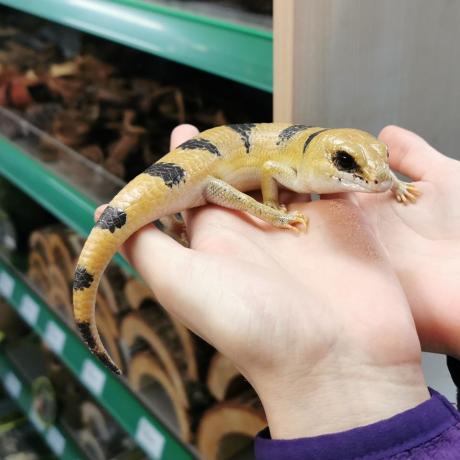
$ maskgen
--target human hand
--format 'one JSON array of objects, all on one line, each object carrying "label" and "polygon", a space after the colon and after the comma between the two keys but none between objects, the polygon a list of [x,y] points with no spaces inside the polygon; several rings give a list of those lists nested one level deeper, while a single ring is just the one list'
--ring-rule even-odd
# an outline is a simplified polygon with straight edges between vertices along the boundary
[{"label": "human hand", "polygon": [[[274,228],[252,217],[214,206],[207,206],[187,212],[186,219],[191,248],[185,248],[151,226],[136,233],[125,245],[125,253],[168,311],[230,358],[255,388],[262,400],[273,437],[291,438],[343,430],[383,419],[416,405],[428,397],[420,366],[420,347],[406,298],[380,244],[374,237],[364,217],[347,198],[289,205],[311,217],[308,234],[298,234]],[[183,125],[172,134],[172,148],[196,134],[196,129]]]},{"label": "human hand", "polygon": [[409,301],[423,350],[444,353],[460,358],[460,207],[458,203],[460,195],[460,162],[442,155],[416,134],[395,126],[388,126],[380,134],[380,139],[388,145],[390,154],[390,166],[395,170],[417,181],[416,186],[422,193],[416,204],[404,206],[394,201],[390,194],[354,194],[356,202],[370,223],[373,231],[384,245]]}]

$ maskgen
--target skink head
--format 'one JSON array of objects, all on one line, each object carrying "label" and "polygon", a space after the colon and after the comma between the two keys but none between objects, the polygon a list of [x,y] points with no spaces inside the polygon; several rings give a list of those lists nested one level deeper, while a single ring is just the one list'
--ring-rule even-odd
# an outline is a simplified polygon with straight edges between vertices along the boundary
[{"label": "skink head", "polygon": [[328,129],[320,133],[310,144],[305,153],[305,160],[309,170],[314,171],[315,177],[310,178],[314,183],[314,187],[318,193],[330,193],[344,191],[373,192],[382,192],[389,189],[392,183],[388,161],[388,151],[387,146],[370,134],[361,130],[351,129]]}]

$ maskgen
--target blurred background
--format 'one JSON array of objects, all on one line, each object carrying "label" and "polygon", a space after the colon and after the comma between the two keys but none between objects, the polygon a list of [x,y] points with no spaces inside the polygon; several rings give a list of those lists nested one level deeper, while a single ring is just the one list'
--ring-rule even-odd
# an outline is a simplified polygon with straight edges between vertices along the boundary
[{"label": "blurred background", "polygon": [[[94,207],[109,200],[124,184],[168,151],[170,130],[179,123],[193,123],[201,130],[228,123],[279,121],[324,126],[358,127],[377,134],[387,123],[398,124],[419,133],[442,152],[460,159],[456,137],[459,121],[460,79],[459,38],[460,3],[452,0],[385,0],[245,0],[200,1],[177,0],[0,0],[0,381],[0,457],[11,460],[47,458],[132,459],[252,459],[252,437],[267,424],[258,397],[230,361],[169,316],[135,272],[121,257],[115,258],[105,274],[97,299],[97,321],[105,345],[125,374],[120,380],[98,364],[76,334],[71,312],[71,286],[75,261],[92,226]],[[428,384],[455,401],[455,391],[442,356],[424,354],[424,368]],[[157,225],[173,235],[179,224],[167,218]]]}]

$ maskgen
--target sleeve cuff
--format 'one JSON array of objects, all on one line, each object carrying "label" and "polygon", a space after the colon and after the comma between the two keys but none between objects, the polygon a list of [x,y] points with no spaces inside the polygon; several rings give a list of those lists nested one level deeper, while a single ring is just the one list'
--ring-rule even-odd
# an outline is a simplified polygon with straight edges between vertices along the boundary
[{"label": "sleeve cuff", "polygon": [[460,414],[448,400],[430,387],[431,398],[415,407],[392,417],[369,425],[342,432],[313,437],[288,440],[271,440],[268,428],[259,433],[255,441],[256,460],[308,460],[312,459],[331,460],[341,459],[346,460],[364,457],[368,460],[385,458],[415,447],[427,442],[460,422]]}]

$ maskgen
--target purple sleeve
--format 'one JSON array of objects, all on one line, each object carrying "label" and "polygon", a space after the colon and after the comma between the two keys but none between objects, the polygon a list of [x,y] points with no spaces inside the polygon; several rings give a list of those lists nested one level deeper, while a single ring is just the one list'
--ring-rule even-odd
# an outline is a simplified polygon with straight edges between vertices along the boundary
[{"label": "purple sleeve", "polygon": [[347,431],[307,438],[288,440],[271,440],[268,429],[264,430],[256,437],[255,444],[256,460],[378,460],[382,459],[401,460],[453,460],[460,459],[460,415],[453,405],[437,392],[430,388],[431,398],[416,407],[379,422]]}]

